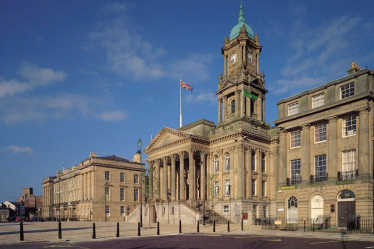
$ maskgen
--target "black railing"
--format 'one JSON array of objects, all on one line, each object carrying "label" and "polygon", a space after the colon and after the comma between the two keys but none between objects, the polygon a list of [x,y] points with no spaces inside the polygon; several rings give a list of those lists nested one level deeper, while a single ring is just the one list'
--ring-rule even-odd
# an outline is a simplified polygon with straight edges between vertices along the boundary
[{"label": "black railing", "polygon": [[325,216],[327,217],[311,218],[293,218],[281,220],[270,218],[268,218],[269,222],[265,223],[265,222],[261,224],[263,229],[272,230],[276,229],[280,229],[290,231],[301,231],[305,232],[310,231],[315,231],[319,230],[328,229],[330,228],[330,221],[331,217],[329,216]]},{"label": "black railing", "polygon": [[300,183],[301,183],[302,179],[302,177],[301,176],[297,176],[299,177],[287,178],[286,182],[287,186],[291,186],[296,185]]},{"label": "black railing", "polygon": [[358,176],[358,169],[354,170],[346,171],[339,171],[337,177],[339,182],[340,181],[356,179]]},{"label": "black railing", "polygon": [[327,181],[328,179],[328,173],[323,173],[325,174],[315,175],[310,175],[310,183],[321,182]]},{"label": "black railing", "polygon": [[365,233],[374,233],[374,220],[371,218],[362,218],[359,216],[350,216],[352,217],[347,217],[347,230],[348,232]]}]

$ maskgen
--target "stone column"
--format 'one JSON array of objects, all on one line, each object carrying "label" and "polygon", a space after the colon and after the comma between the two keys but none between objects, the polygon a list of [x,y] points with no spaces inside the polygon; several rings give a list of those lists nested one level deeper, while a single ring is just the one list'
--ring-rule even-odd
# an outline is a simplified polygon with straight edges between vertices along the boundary
[{"label": "stone column", "polygon": [[239,109],[240,105],[240,95],[239,90],[235,90],[235,116],[240,116],[240,111],[239,113],[240,107]]},{"label": "stone column", "polygon": [[366,176],[370,175],[370,160],[369,156],[370,154],[369,150],[370,146],[369,121],[369,115],[370,109],[371,108],[368,107],[361,109],[359,111],[359,118],[358,139],[358,164],[357,168],[359,169],[359,175],[362,176]]},{"label": "stone column", "polygon": [[156,176],[155,183],[153,183],[157,186],[155,186],[156,190],[156,198],[159,199],[160,199],[160,187],[161,183],[160,174],[160,161],[162,160],[158,159],[157,159],[155,163],[155,172],[156,170],[155,174]]},{"label": "stone column", "polygon": [[185,182],[184,175],[185,177],[184,168],[184,162],[185,152],[180,152],[179,155],[180,160],[179,177],[179,186],[180,196],[179,200],[181,201],[185,201]]},{"label": "stone column", "polygon": [[[244,164],[244,156],[245,152],[243,144],[242,146],[237,147],[236,151],[237,157],[237,173],[238,175],[237,180],[238,178],[237,187],[237,194],[236,199],[243,200],[244,198],[244,176],[245,178],[244,169],[245,165]],[[230,180],[230,185],[232,186],[233,184]],[[233,171],[231,168],[230,171]]]},{"label": "stone column", "polygon": [[221,117],[222,113],[222,98],[219,98],[218,101],[218,123],[221,123],[222,121],[222,115]]},{"label": "stone column", "polygon": [[223,105],[222,109],[223,113],[222,118],[222,122],[225,121],[225,120],[227,116],[228,111],[227,108],[228,108],[227,105],[227,98],[225,95],[223,98]]},{"label": "stone column", "polygon": [[309,182],[310,176],[312,173],[314,176],[314,171],[315,170],[311,171],[310,154],[310,124],[306,124],[302,126],[301,143],[301,173],[302,181],[304,181]]},{"label": "stone column", "polygon": [[328,136],[328,156],[327,169],[329,177],[330,178],[336,179],[337,177],[338,169],[337,160],[338,162],[337,147],[337,119],[339,119],[335,116],[328,119],[329,123],[328,124],[328,128],[327,132]]},{"label": "stone column", "polygon": [[[287,131],[285,130],[280,130],[279,133],[279,158],[279,179],[279,184],[284,185],[286,185],[287,175],[287,155],[286,157],[287,149]],[[276,165],[273,166],[277,167]]]},{"label": "stone column", "polygon": [[194,167],[194,158],[193,158],[195,150],[191,150],[187,153],[189,153],[189,200],[192,201],[194,197],[195,190]]},{"label": "stone column", "polygon": [[176,199],[176,168],[175,164],[176,164],[177,155],[173,154],[171,157],[171,169],[170,173],[171,175],[170,179],[171,197],[171,201],[175,201]]},{"label": "stone column", "polygon": [[206,165],[205,154],[203,150],[200,154],[201,158],[201,180],[200,184],[201,198],[202,201],[206,200],[206,179],[205,181],[206,175]]},{"label": "stone column", "polygon": [[167,200],[168,196],[168,157],[164,157],[163,162],[163,191],[161,196],[163,196],[163,198],[161,199]]},{"label": "stone column", "polygon": [[264,121],[266,121],[265,116],[265,97],[263,97],[262,100],[262,121],[266,122]]}]

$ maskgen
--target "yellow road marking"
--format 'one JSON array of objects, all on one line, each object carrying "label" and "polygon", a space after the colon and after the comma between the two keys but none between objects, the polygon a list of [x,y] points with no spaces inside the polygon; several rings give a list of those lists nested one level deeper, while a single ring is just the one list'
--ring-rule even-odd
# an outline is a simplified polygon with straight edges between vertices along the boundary
[{"label": "yellow road marking", "polygon": [[339,241],[328,241],[324,242],[319,242],[309,243],[312,244],[321,244],[332,243],[341,242]]},{"label": "yellow road marking", "polygon": [[210,236],[217,237],[221,235],[203,235],[206,236]]},{"label": "yellow road marking", "polygon": [[273,239],[269,240],[264,240],[266,241],[279,242],[283,240],[281,239]]},{"label": "yellow road marking", "polygon": [[237,238],[249,238],[247,237],[234,237]]},{"label": "yellow road marking", "polygon": [[74,247],[71,245],[51,245],[49,246],[45,246],[42,248],[59,248],[70,247]]}]

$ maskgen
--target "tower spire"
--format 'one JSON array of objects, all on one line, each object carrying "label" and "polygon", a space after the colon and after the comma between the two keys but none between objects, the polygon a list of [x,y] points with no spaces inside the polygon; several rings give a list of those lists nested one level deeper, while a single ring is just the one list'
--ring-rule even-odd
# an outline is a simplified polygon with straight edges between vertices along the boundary
[{"label": "tower spire", "polygon": [[238,22],[239,23],[243,23],[244,25],[245,21],[243,9],[242,2],[241,2],[239,15]]}]

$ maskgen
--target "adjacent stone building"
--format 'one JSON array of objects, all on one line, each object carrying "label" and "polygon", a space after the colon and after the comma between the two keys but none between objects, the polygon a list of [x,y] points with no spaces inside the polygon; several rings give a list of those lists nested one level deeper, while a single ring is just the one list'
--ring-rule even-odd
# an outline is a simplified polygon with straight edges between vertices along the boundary
[{"label": "adjacent stone building", "polygon": [[43,217],[50,220],[56,219],[67,220],[117,221],[125,221],[140,202],[141,192],[141,181],[140,174],[145,165],[141,163],[141,154],[138,150],[132,161],[114,155],[110,156],[98,157],[96,153],[90,153],[90,157],[79,164],[72,167],[59,170],[55,176],[48,177],[43,180]]},{"label": "adjacent stone building", "polygon": [[241,5],[238,23],[225,40],[221,52],[223,56],[223,74],[219,75],[217,95],[218,123],[203,119],[176,129],[163,127],[145,149],[148,165],[154,169],[154,181],[153,186],[156,196],[151,212],[143,207],[143,216],[155,221],[176,223],[181,218],[187,223],[194,223],[205,215],[218,217],[238,223],[243,219],[245,223],[254,224],[259,220],[277,219],[280,225],[313,218],[313,222],[322,222],[328,217],[332,226],[344,227],[349,216],[373,217],[373,108],[374,72],[366,68],[362,69],[353,63],[346,76],[288,98],[278,101],[278,118],[275,122],[275,128],[265,123],[265,103],[267,91],[265,87],[265,74],[260,71],[260,56],[262,48],[259,38],[245,22]]}]

